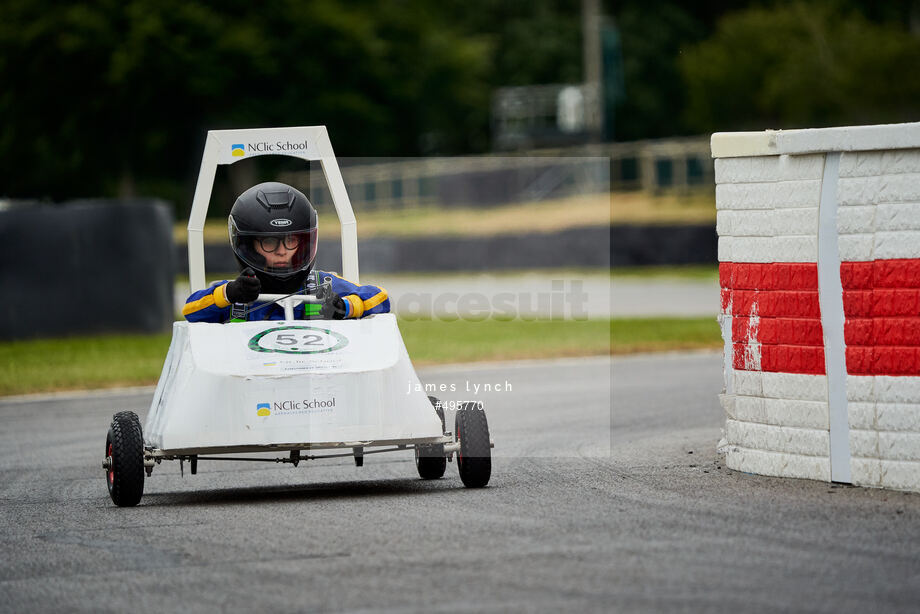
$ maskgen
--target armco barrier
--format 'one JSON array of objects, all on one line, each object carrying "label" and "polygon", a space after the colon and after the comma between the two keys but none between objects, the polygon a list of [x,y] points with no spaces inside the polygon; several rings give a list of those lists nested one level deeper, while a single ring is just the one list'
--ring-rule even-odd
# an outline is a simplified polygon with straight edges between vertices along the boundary
[{"label": "armco barrier", "polygon": [[721,398],[727,417],[722,445],[729,468],[760,474],[805,478],[907,490],[920,490],[920,123],[892,125],[713,135],[711,144],[715,165],[722,310],[720,320],[725,346],[725,390]]}]

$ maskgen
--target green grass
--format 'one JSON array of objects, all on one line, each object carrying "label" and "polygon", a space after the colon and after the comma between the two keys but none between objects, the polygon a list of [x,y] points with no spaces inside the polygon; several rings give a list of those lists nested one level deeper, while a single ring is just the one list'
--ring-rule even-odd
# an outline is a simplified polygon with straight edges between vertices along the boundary
[{"label": "green grass", "polygon": [[699,318],[618,318],[611,320],[612,353],[617,354],[644,352],[704,349],[721,348],[723,343],[716,317],[701,317]]},{"label": "green grass", "polygon": [[0,344],[0,395],[152,384],[159,375],[170,341],[170,334],[152,335],[112,335],[6,342]]},{"label": "green grass", "polygon": [[[548,233],[563,229],[618,224],[672,224],[715,223],[716,215],[714,192],[710,186],[683,194],[657,195],[639,191],[606,194],[573,196],[561,199],[522,203],[497,204],[487,207],[446,207],[432,206],[363,210],[359,205],[355,212],[359,239],[373,237],[488,236],[509,233]],[[338,237],[340,232],[337,216],[329,204],[319,210],[320,237]],[[205,242],[227,242],[227,218],[211,218],[206,221],[203,231]],[[173,229],[176,242],[185,243],[187,236],[187,219],[178,219]]]},{"label": "green grass", "polygon": [[515,320],[455,321],[416,320],[399,322],[407,349],[415,364],[435,364],[439,363],[557,357],[608,354],[610,349],[610,334],[611,322],[606,320],[567,321],[541,320],[529,321]]},{"label": "green grass", "polygon": [[[546,233],[571,228],[609,225],[611,218],[611,198],[607,193],[598,195],[575,196],[557,200],[497,205],[488,207],[440,207],[432,206],[356,211],[358,239],[372,237],[491,236],[498,234],[527,232]],[[320,207],[319,219],[320,237],[339,237],[340,229],[337,217],[332,207]],[[227,219],[212,218],[207,220],[203,229],[205,242],[227,242]],[[180,219],[174,226],[174,239],[181,244],[187,240],[187,219]]]},{"label": "green grass", "polygon": [[[617,354],[635,352],[721,347],[721,339],[714,318],[662,319],[623,319],[578,321],[522,320],[450,321],[426,320],[400,321],[400,329],[413,362],[418,366],[459,362]],[[153,335],[115,335],[7,342],[0,343],[0,395],[9,395],[56,391],[154,384],[159,376],[170,341],[169,334]]]}]

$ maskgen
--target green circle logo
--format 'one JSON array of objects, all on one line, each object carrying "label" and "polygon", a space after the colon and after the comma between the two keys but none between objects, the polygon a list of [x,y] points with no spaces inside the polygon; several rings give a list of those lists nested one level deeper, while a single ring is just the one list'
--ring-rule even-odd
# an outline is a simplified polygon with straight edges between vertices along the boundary
[{"label": "green circle logo", "polygon": [[327,353],[339,350],[348,345],[348,339],[338,332],[322,328],[310,326],[283,326],[268,329],[257,334],[248,341],[248,348],[254,351],[266,353],[299,354],[312,354]]}]

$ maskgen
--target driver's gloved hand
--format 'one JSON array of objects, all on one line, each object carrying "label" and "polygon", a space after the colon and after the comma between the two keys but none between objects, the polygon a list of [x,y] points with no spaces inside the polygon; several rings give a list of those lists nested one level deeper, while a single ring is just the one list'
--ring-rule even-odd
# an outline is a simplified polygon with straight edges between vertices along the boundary
[{"label": "driver's gloved hand", "polygon": [[339,320],[345,318],[346,308],[345,301],[337,294],[331,293],[324,298],[320,313],[321,317],[324,319],[335,319]]},{"label": "driver's gloved hand", "polygon": [[256,300],[261,290],[261,282],[252,269],[247,267],[241,273],[235,280],[228,283],[226,289],[227,300],[232,303],[250,303]]}]

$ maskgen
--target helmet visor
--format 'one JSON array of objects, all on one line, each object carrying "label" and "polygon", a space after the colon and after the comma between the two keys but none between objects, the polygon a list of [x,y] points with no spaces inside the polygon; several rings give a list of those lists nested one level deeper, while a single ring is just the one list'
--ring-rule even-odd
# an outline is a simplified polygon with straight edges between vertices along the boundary
[{"label": "helmet visor", "polygon": [[283,279],[311,267],[316,255],[317,247],[317,228],[307,230],[286,232],[252,232],[240,231],[231,220],[229,230],[231,246],[236,255],[246,264],[256,270],[271,276]]}]

